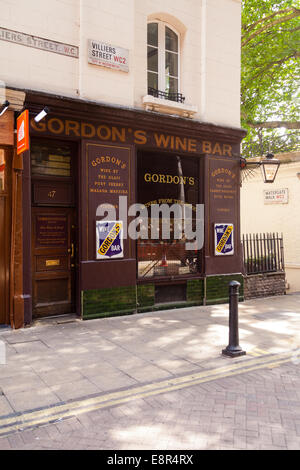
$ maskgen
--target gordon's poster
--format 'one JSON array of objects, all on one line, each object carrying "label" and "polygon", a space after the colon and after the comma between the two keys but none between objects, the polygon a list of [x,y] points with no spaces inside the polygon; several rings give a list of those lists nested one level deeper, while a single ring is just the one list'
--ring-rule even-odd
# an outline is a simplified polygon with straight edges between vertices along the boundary
[{"label": "gordon's poster", "polygon": [[234,228],[233,224],[223,223],[223,224],[219,223],[214,225],[215,235],[215,256],[224,255],[234,255]]},{"label": "gordon's poster", "polygon": [[122,258],[124,257],[123,238],[123,221],[96,221],[96,238],[97,242],[96,251],[96,259],[102,259]]}]

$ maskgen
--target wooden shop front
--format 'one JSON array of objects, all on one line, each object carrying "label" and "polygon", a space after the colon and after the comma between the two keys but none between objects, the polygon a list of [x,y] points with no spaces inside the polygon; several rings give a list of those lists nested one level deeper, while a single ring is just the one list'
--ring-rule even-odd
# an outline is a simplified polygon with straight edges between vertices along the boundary
[{"label": "wooden shop front", "polygon": [[10,298],[9,294],[10,290],[10,270],[11,234],[11,223],[12,201],[11,195],[12,177],[13,148],[14,142],[14,137],[13,133],[14,125],[14,115],[13,111],[8,111],[0,117],[0,325],[9,324],[10,320]]},{"label": "wooden shop front", "polygon": [[[30,151],[23,153],[22,203],[23,221],[23,268],[24,324],[29,324],[35,317],[74,313],[84,319],[137,312],[178,305],[200,305],[207,302],[207,280],[210,286],[214,278],[219,282],[222,277],[242,273],[241,252],[239,238],[239,214],[240,142],[244,135],[244,131],[146,112],[106,106],[70,99],[64,99],[46,94],[27,92],[25,105],[30,113]],[[194,208],[199,204],[204,204],[204,247],[199,250],[185,251],[185,240],[175,240],[171,228],[170,239],[156,238],[134,240],[127,237],[124,215],[133,203],[139,203],[149,208],[154,204],[184,203]],[[98,255],[99,243],[96,224],[104,217],[97,215],[97,207],[107,203],[116,209],[116,221],[123,220],[122,254],[118,257]],[[226,256],[216,252],[216,224],[230,225],[233,250]],[[46,105],[52,111],[38,124],[32,119]],[[128,224],[135,218],[130,214]]]}]

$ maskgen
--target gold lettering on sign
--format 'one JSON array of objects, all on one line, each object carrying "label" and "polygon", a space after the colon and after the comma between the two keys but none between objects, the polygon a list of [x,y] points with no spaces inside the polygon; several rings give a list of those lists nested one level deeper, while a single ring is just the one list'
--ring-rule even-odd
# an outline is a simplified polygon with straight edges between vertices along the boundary
[{"label": "gold lettering on sign", "polygon": [[141,130],[136,130],[134,133],[134,143],[137,144],[143,145],[147,143],[147,136],[145,131]]},{"label": "gold lettering on sign", "polygon": [[193,177],[174,176],[173,175],[155,174],[145,173],[144,176],[144,180],[149,183],[152,182],[152,183],[173,184],[177,184],[175,185],[182,184],[187,184],[191,185],[191,186],[195,184],[195,178]]},{"label": "gold lettering on sign", "polygon": [[31,127],[36,131],[41,132],[45,132],[46,130],[46,123],[45,121],[41,121],[38,123],[35,122],[33,117],[30,121]]},{"label": "gold lettering on sign", "polygon": [[55,197],[56,191],[57,190],[53,190],[48,193],[48,197],[53,198]]},{"label": "gold lettering on sign", "polygon": [[53,117],[52,118],[36,123],[32,117],[30,124],[32,129],[37,132],[49,132],[53,134],[64,134],[67,136],[73,136],[87,138],[97,138],[103,141],[122,142],[122,143],[131,142],[137,145],[143,145],[147,144],[149,139],[152,140],[152,145],[158,148],[169,149],[180,152],[197,152],[221,156],[221,155],[232,157],[232,145],[206,140],[200,141],[192,138],[161,133],[157,132],[149,133],[145,130],[123,127],[111,126],[105,123],[91,123]]},{"label": "gold lettering on sign", "polygon": [[65,131],[66,135],[70,135],[70,133],[78,137],[80,137],[80,127],[79,122],[74,121],[66,120],[65,125]]},{"label": "gold lettering on sign", "polygon": [[[123,161],[116,157],[107,155],[108,156],[100,156],[95,158],[91,163],[92,166],[95,167],[98,165],[104,164],[105,163],[109,163],[117,166],[122,169],[125,169],[127,165],[126,162]],[[110,172],[110,169],[107,169],[107,172]]]},{"label": "gold lettering on sign", "polygon": [[[235,173],[231,170],[223,167],[219,167],[221,168],[218,168],[211,173],[211,176],[214,177],[222,175],[224,176],[226,175],[234,179],[236,178],[236,173]],[[220,181],[223,182],[224,182],[224,180]]]},{"label": "gold lettering on sign", "polygon": [[57,118],[50,118],[48,122],[48,127],[49,131],[55,134],[62,134],[64,131],[65,126],[62,120]]},{"label": "gold lettering on sign", "polygon": [[94,126],[91,124],[82,122],[81,125],[81,136],[87,138],[92,138],[95,136],[96,132],[95,126]]}]

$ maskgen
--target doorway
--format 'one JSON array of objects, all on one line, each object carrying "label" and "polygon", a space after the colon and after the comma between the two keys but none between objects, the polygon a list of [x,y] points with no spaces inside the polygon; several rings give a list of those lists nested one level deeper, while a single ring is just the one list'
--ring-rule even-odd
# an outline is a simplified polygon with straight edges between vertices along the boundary
[{"label": "doorway", "polygon": [[32,211],[32,234],[33,278],[33,316],[37,317],[71,313],[75,312],[75,267],[76,263],[75,256],[75,209],[69,208],[34,208]]},{"label": "doorway", "polygon": [[31,150],[32,204],[32,224],[31,228],[32,258],[32,286],[33,314],[34,318],[72,313],[76,313],[76,294],[77,234],[77,218],[75,190],[75,182],[77,157],[76,146],[65,142],[37,140],[32,141]]}]

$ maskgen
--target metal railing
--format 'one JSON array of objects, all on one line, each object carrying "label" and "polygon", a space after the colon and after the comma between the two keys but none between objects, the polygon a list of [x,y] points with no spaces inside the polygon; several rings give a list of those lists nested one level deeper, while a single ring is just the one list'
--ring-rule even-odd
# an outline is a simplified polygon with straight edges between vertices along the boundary
[{"label": "metal railing", "polygon": [[243,257],[246,274],[265,273],[269,272],[284,271],[284,258],[283,235],[279,236],[278,233],[265,233],[261,234],[244,234],[241,241],[243,250]]},{"label": "metal railing", "polygon": [[151,87],[148,87],[148,94],[157,98],[165,99],[178,102],[180,103],[184,103],[185,99],[185,97],[180,93],[166,92],[155,89]]}]

